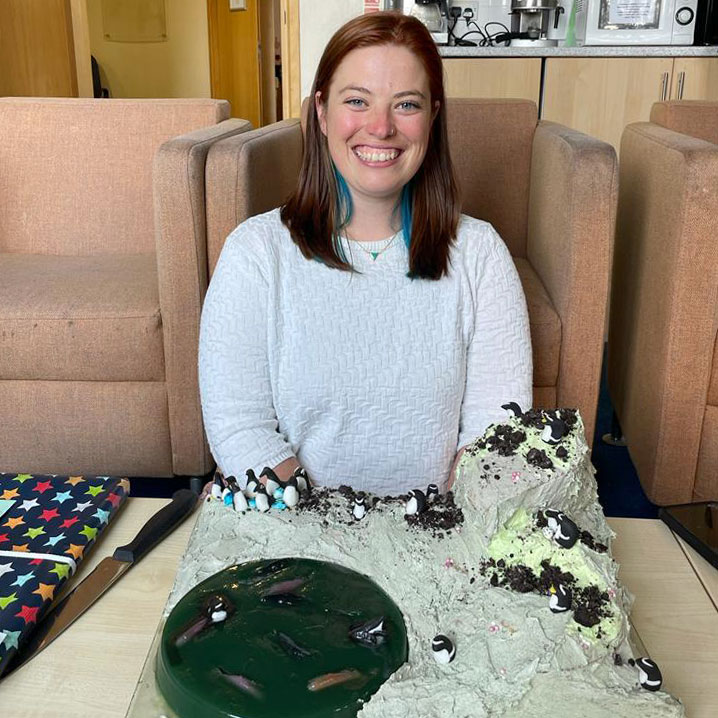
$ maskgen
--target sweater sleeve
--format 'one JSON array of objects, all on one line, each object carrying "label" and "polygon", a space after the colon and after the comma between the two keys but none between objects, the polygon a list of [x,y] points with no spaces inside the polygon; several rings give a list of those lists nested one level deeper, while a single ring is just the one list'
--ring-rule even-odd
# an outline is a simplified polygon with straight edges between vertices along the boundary
[{"label": "sweater sleeve", "polygon": [[470,340],[467,353],[466,382],[461,409],[458,448],[463,447],[482,434],[489,424],[506,418],[506,412],[500,406],[515,400],[524,411],[532,405],[532,357],[527,306],[517,270],[508,249],[493,227],[483,223],[470,227],[466,250],[469,275],[473,283],[472,294],[474,315],[473,320],[473,334]]},{"label": "sweater sleeve", "polygon": [[269,257],[265,227],[255,225],[250,220],[237,228],[227,239],[215,269],[202,310],[199,345],[199,383],[203,416],[210,449],[219,467],[225,475],[233,475],[241,479],[250,467],[257,473],[265,466],[273,467],[295,454],[284,436],[278,432],[278,422],[273,404],[268,355],[268,313],[271,309],[271,282],[276,281]]}]

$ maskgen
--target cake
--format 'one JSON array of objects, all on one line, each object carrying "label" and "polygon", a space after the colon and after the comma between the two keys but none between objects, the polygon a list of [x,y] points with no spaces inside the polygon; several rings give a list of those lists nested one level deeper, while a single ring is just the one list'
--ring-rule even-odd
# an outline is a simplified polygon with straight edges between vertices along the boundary
[{"label": "cake", "polygon": [[[359,495],[350,488],[316,488],[293,509],[237,512],[217,499],[204,503],[166,608],[167,617],[157,658],[157,682],[172,706],[189,705],[189,699],[178,701],[168,686],[172,682],[191,692],[185,662],[198,661],[190,671],[208,671],[224,685],[227,701],[205,715],[214,716],[326,715],[326,704],[307,709],[310,691],[304,666],[298,683],[287,678],[292,667],[272,670],[260,659],[244,672],[251,685],[235,686],[225,674],[251,664],[236,661],[231,669],[222,665],[232,656],[255,655],[264,650],[239,628],[226,643],[230,625],[253,625],[246,602],[217,626],[202,634],[189,658],[192,640],[178,639],[211,596],[251,586],[249,600],[259,605],[268,592],[293,588],[286,594],[345,611],[342,635],[347,638],[347,625],[384,617],[394,665],[383,676],[355,663],[373,648],[345,639],[349,655],[317,665],[316,670],[343,676],[323,694],[341,716],[396,718],[454,716],[560,717],[581,714],[587,718],[676,718],[684,714],[681,703],[660,689],[660,671],[648,657],[634,655],[628,640],[631,597],[619,583],[610,549],[612,534],[598,505],[594,475],[580,417],[574,410],[522,411],[513,405],[506,420],[492,426],[465,451],[457,467],[453,492],[433,496],[424,486],[410,496],[384,497]],[[282,653],[277,635],[284,632],[299,648],[296,665],[303,661],[301,652],[331,652],[332,641],[318,622],[311,637],[304,631],[310,619],[304,608],[289,605],[256,632],[268,636],[264,651]],[[324,582],[316,594],[305,593],[312,581],[297,582],[305,560],[353,578]],[[288,572],[254,588],[251,573],[280,559]],[[353,581],[361,579],[379,602],[364,611]],[[266,692],[283,691],[292,712],[267,708]],[[179,718],[195,718],[192,710],[179,707]],[[222,643],[219,658],[212,647],[215,640]],[[216,697],[217,687],[204,691]]]}]

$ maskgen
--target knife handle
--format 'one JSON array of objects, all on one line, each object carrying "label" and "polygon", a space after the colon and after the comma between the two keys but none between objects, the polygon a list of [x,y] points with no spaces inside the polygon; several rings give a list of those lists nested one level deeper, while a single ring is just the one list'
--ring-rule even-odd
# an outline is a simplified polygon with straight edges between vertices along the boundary
[{"label": "knife handle", "polygon": [[192,512],[198,502],[198,494],[188,489],[180,489],[173,494],[172,501],[161,509],[150,518],[135,537],[129,544],[119,547],[113,552],[113,559],[128,563],[136,563],[146,553],[158,543],[185,518]]}]

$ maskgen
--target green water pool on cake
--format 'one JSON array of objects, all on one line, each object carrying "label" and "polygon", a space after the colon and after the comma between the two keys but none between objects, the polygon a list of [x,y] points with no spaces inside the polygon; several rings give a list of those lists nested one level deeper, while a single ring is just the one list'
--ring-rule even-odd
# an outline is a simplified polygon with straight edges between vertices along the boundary
[{"label": "green water pool on cake", "polygon": [[[196,586],[179,601],[166,621],[157,658],[156,675],[160,692],[180,718],[267,718],[292,715],[296,718],[340,718],[355,716],[360,707],[408,657],[408,642],[402,614],[389,596],[368,577],[333,563],[296,558],[247,562],[224,569]],[[383,616],[386,635],[377,645],[352,639],[350,629]],[[217,623],[202,622],[208,604],[220,596],[231,607],[227,619]],[[189,639],[178,639],[193,633],[192,626],[208,624]],[[330,674],[339,674],[336,684],[320,687],[333,682]]]}]

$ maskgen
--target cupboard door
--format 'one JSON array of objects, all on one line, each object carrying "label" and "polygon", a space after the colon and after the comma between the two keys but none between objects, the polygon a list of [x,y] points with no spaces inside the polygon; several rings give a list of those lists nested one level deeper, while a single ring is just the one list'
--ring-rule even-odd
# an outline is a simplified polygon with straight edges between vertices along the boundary
[{"label": "cupboard door", "polygon": [[682,99],[689,100],[718,100],[718,58],[710,57],[675,57],[674,63],[671,99],[678,100]]},{"label": "cupboard door", "polygon": [[669,98],[673,58],[548,58],[546,62],[543,105],[541,119],[555,121],[610,143],[619,151],[622,132],[626,125],[633,122],[648,121],[652,103]]},{"label": "cupboard door", "polygon": [[486,98],[523,98],[533,100],[538,106],[539,102],[541,75],[541,58],[448,58],[443,61],[445,70],[446,92],[447,97]]}]

